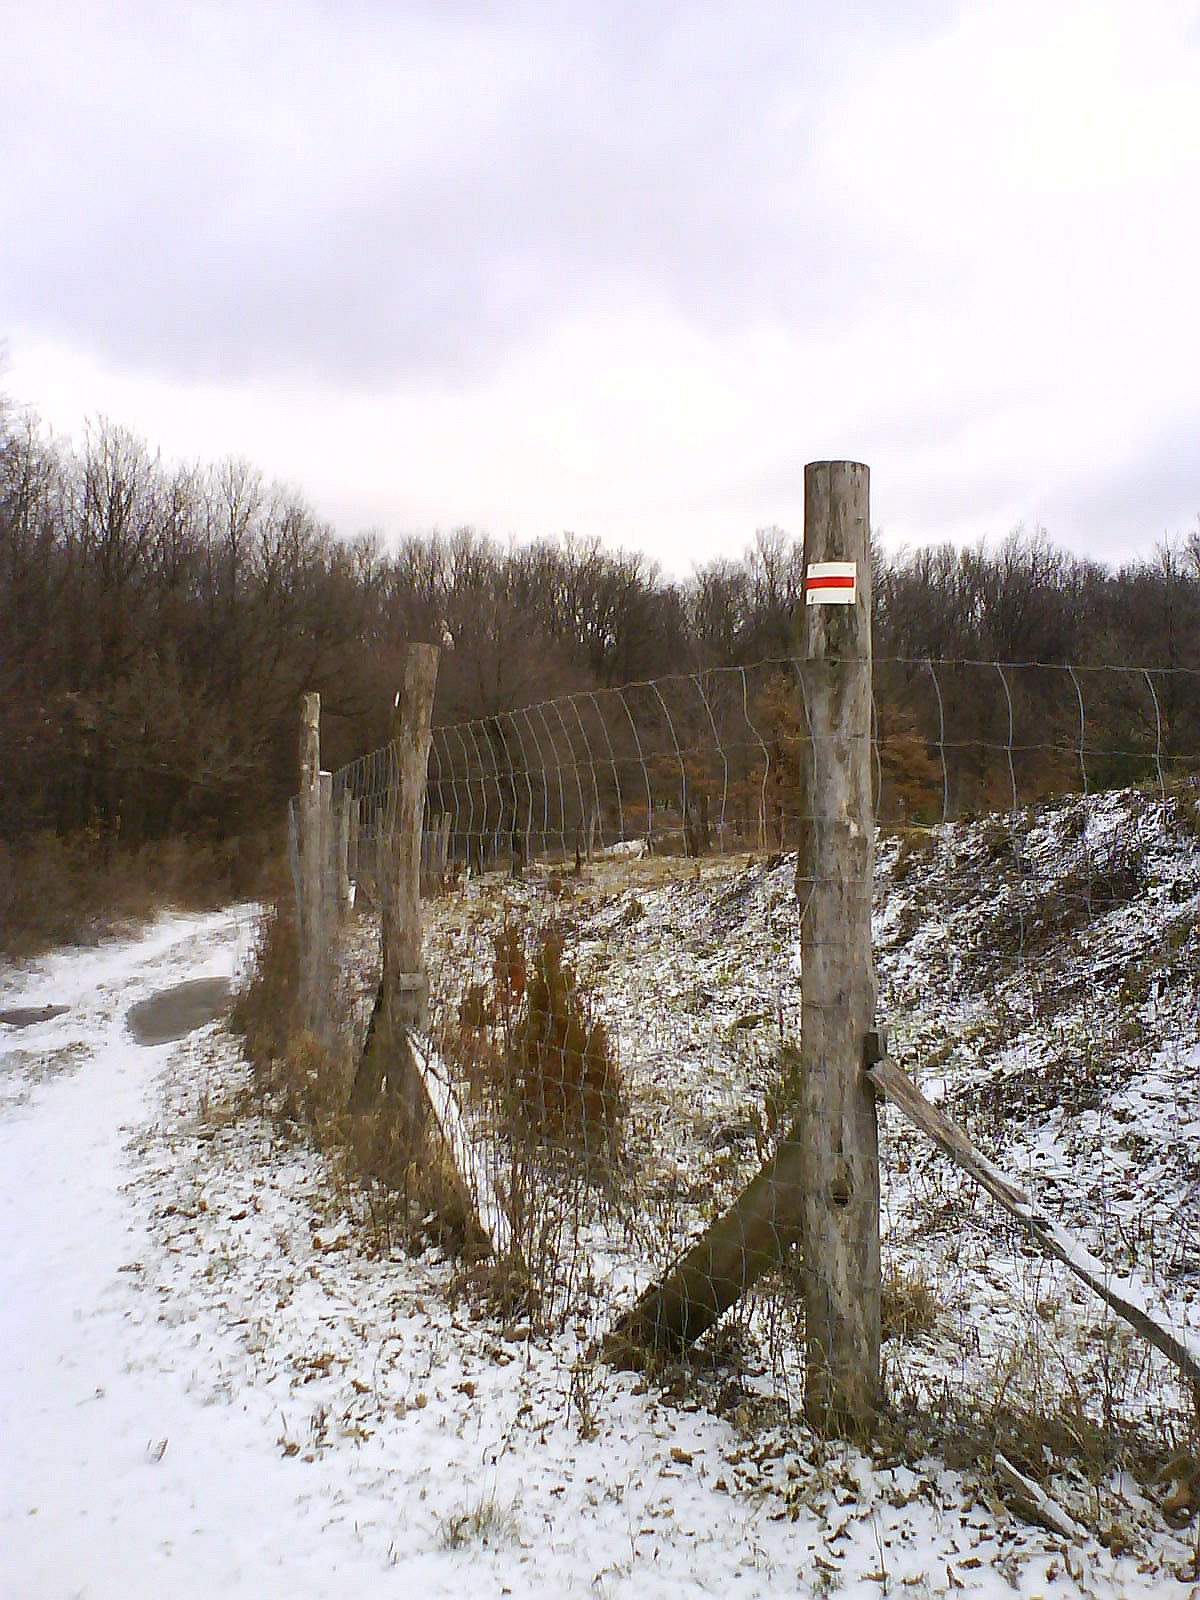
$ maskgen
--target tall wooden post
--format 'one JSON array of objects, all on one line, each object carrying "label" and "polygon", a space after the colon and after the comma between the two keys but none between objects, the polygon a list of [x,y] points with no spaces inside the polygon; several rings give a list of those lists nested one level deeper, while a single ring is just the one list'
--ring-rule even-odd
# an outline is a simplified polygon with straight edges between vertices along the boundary
[{"label": "tall wooden post", "polygon": [[867,1036],[874,1028],[876,994],[871,943],[871,899],[874,835],[871,783],[871,575],[869,537],[869,470],[862,463],[810,463],[805,470],[805,601],[800,626],[800,670],[810,728],[802,753],[804,809],[795,882],[801,916],[802,994],[800,1128],[804,1153],[802,1225],[806,1316],[806,1415],[815,1426],[832,1430],[867,1426],[879,1402],[880,1297],[879,1176],[875,1101],[863,1073]]},{"label": "tall wooden post", "polygon": [[305,693],[301,699],[301,722],[299,752],[300,786],[297,808],[299,873],[299,972],[301,1012],[305,1026],[314,1027],[319,1013],[323,939],[322,838],[320,791],[320,696],[315,693]]},{"label": "tall wooden post", "polygon": [[405,647],[401,686],[396,696],[392,722],[394,795],[389,807],[390,837],[381,843],[379,890],[382,900],[383,969],[376,1009],[351,1094],[351,1110],[366,1110],[375,1102],[386,1080],[389,1098],[406,1109],[415,1135],[429,1112],[423,1086],[405,1045],[407,1028],[424,1026],[427,1007],[427,983],[423,959],[420,896],[421,847],[434,692],[440,651],[435,645],[416,644]]},{"label": "tall wooden post", "polygon": [[420,870],[427,770],[431,740],[432,711],[440,651],[434,645],[416,644],[406,647],[401,685],[394,704],[392,727],[398,789],[383,916],[384,979],[393,1008],[392,1016],[422,1026],[425,1020],[426,998],[420,906]]}]

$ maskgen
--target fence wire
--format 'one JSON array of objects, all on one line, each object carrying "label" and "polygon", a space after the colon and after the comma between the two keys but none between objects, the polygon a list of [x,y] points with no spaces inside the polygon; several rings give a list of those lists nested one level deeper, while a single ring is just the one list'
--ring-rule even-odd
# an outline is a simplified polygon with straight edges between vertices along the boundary
[{"label": "fence wire", "polygon": [[[493,1246],[506,1307],[585,1343],[609,1333],[643,1293],[723,1215],[745,1278],[768,1266],[717,1320],[729,1250],[677,1285],[713,1326],[689,1352],[690,1367],[733,1407],[767,1408],[796,1399],[803,1382],[803,1300],[794,1197],[781,1176],[797,1102],[800,939],[794,880],[815,819],[800,789],[800,753],[808,731],[796,662],[776,661],[582,693],[432,732],[422,852],[431,1018],[418,1042],[444,1134]],[[1200,673],[919,659],[874,663],[874,960],[892,1056],[983,1150],[1119,1276],[1137,1276],[1155,1315],[1200,1344]],[[1190,1401],[1177,1373],[889,1108],[880,1113],[884,1384],[894,1409],[996,1447],[1106,1453],[1133,1436],[1167,1449],[1187,1433]],[[355,885],[344,961],[364,1019],[377,976],[370,959],[386,876],[397,754],[386,746],[334,774],[335,813],[353,818],[330,871]],[[776,1161],[758,1209],[735,1210],[754,1178]]]},{"label": "fence wire", "polygon": [[[696,855],[747,849],[794,848],[801,815],[797,755],[807,731],[796,662],[781,660],[587,692],[434,730],[426,802],[426,834],[445,832],[445,862],[477,871],[507,862],[591,854],[617,843]],[[1153,781],[1159,789],[1193,769],[1200,741],[1195,670],[895,659],[874,662],[876,815],[879,825],[927,824],[1039,801],[1049,795]],[[386,745],[335,774],[335,793],[358,801],[364,837],[372,839],[395,780],[395,750]]]}]

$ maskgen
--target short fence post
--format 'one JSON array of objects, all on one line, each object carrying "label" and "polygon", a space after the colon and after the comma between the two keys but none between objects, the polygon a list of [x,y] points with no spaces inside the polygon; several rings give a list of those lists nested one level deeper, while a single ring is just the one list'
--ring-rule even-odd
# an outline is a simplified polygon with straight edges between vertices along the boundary
[{"label": "short fence post", "polygon": [[803,1239],[806,1321],[806,1415],[820,1429],[868,1427],[879,1403],[880,1300],[879,1173],[875,1100],[864,1074],[867,1035],[874,1029],[876,995],[871,942],[871,904],[874,828],[871,782],[871,591],[868,468],[857,462],[810,463],[805,470],[805,603],[800,628],[799,668],[809,722],[802,752],[804,808],[795,881],[801,917],[802,1001],[800,1120],[803,1148]]},{"label": "short fence post", "polygon": [[438,834],[438,875],[439,889],[444,890],[446,883],[449,848],[451,817],[450,812],[444,812],[440,818]]},{"label": "short fence post", "polygon": [[340,919],[344,921],[349,915],[352,903],[350,869],[350,847],[353,815],[356,809],[356,802],[348,791],[343,791],[336,815],[336,838],[337,898]]},{"label": "short fence post", "polygon": [[347,852],[348,864],[347,869],[350,880],[357,887],[359,872],[359,858],[362,799],[349,797],[347,801],[348,813],[348,839]]},{"label": "short fence post", "polygon": [[319,1010],[323,936],[322,843],[320,774],[320,696],[314,692],[302,695],[299,759],[300,789],[297,806],[299,875],[300,884],[298,925],[300,1001],[304,1026],[314,1027]]},{"label": "short fence post", "polygon": [[320,774],[319,787],[321,838],[322,932],[327,942],[334,924],[332,914],[337,903],[335,870],[336,858],[336,820],[333,814],[333,778],[331,772],[322,770]]}]

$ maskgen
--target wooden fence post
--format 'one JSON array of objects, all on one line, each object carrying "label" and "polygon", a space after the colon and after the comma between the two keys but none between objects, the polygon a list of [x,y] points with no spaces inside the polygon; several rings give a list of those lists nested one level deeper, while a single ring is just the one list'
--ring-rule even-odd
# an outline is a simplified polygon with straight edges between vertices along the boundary
[{"label": "wooden fence post", "polygon": [[320,800],[320,696],[314,692],[302,695],[299,756],[300,786],[297,807],[299,878],[299,972],[301,1012],[305,1027],[314,1027],[319,1012],[323,938],[322,835]]},{"label": "wooden fence post", "polygon": [[347,800],[348,810],[348,841],[347,845],[348,875],[356,890],[359,874],[359,846],[362,802],[360,798],[351,798]]},{"label": "wooden fence post", "polygon": [[871,591],[868,468],[857,462],[810,463],[805,470],[805,602],[800,627],[800,671],[810,734],[802,748],[804,806],[795,883],[801,915],[802,999],[800,1126],[804,1155],[801,1180],[806,1320],[806,1416],[823,1429],[868,1427],[879,1403],[880,1295],[879,1184],[876,1106],[864,1073],[867,1037],[874,1027],[876,995],[871,942],[871,903],[874,831],[871,785]]},{"label": "wooden fence post", "polygon": [[369,1110],[386,1079],[390,1098],[408,1109],[414,1135],[428,1114],[426,1094],[406,1046],[407,1029],[424,1025],[427,1007],[427,981],[423,962],[420,899],[421,851],[434,692],[440,651],[435,645],[415,644],[405,648],[401,687],[397,694],[392,718],[393,796],[389,805],[389,836],[381,844],[378,887],[382,903],[383,969],[376,1010],[351,1094],[351,1110]]},{"label": "wooden fence post", "polygon": [[393,1017],[424,1026],[427,1002],[420,906],[420,875],[427,769],[431,739],[433,701],[440,653],[435,645],[417,644],[406,647],[402,682],[393,711],[392,735],[396,754],[397,795],[383,912],[384,981],[389,988]]},{"label": "wooden fence post", "polygon": [[344,790],[336,814],[336,876],[339,917],[343,921],[349,916],[352,905],[350,866],[350,848],[353,816],[358,804],[349,792]]},{"label": "wooden fence post", "polygon": [[331,914],[336,903],[336,880],[334,873],[336,858],[336,820],[333,813],[333,777],[331,772],[322,769],[319,776],[319,799],[321,834],[321,861],[322,917],[323,929],[328,939],[332,921]]},{"label": "wooden fence post", "polygon": [[450,812],[443,812],[438,819],[436,837],[437,881],[439,892],[444,891],[446,885],[451,818]]}]

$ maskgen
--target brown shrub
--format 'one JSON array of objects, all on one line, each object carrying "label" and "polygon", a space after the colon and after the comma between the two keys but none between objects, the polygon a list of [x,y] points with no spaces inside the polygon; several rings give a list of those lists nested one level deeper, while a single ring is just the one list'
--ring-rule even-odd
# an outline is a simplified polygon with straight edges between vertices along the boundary
[{"label": "brown shrub", "polygon": [[881,1287],[881,1336],[884,1341],[895,1340],[907,1342],[934,1329],[937,1323],[938,1307],[935,1294],[921,1270],[906,1272],[893,1263],[884,1275]]},{"label": "brown shrub", "polygon": [[520,930],[507,923],[494,938],[493,981],[497,1014],[508,1029],[517,1016],[525,992],[527,977],[527,966]]},{"label": "brown shrub", "polygon": [[494,1007],[489,998],[486,984],[477,982],[469,984],[460,1003],[458,1020],[460,1028],[465,1032],[479,1032],[491,1026],[495,1020]]},{"label": "brown shrub", "polygon": [[525,982],[523,1006],[511,1033],[509,1048],[509,1086],[514,1098],[513,1113],[540,1132],[592,1150],[602,1145],[615,1152],[621,1106],[620,1077],[603,1024],[592,1017],[570,968],[564,965],[562,933],[551,929],[543,938]]},{"label": "brown shrub", "polygon": [[294,916],[277,902],[259,919],[248,982],[236,993],[231,1012],[231,1027],[243,1037],[246,1057],[252,1067],[258,1089],[266,1093],[273,1092],[284,1069],[293,1038],[300,1032],[298,1003],[299,959],[297,928]]},{"label": "brown shrub", "polygon": [[283,1120],[303,1123],[315,1131],[319,1145],[336,1144],[341,1137],[336,1123],[344,1114],[353,1051],[341,1005],[332,1004],[328,1028],[319,1035],[306,1026],[299,1007],[299,952],[296,919],[290,906],[277,902],[259,920],[249,981],[236,993],[231,1011],[231,1028],[242,1036],[257,1091],[274,1102],[273,1108]]},{"label": "brown shrub", "polygon": [[480,1248],[464,1198],[439,1146],[427,1139],[424,1126],[416,1127],[401,1100],[386,1091],[364,1112],[348,1109],[350,1087],[362,1045],[352,1025],[352,1008],[347,996],[335,987],[329,997],[321,1036],[304,1026],[299,1004],[299,953],[296,920],[290,905],[277,903],[260,919],[249,982],[235,996],[230,1025],[241,1034],[258,1095],[283,1123],[300,1123],[365,1205],[367,1237],[376,1250],[387,1252],[395,1245],[432,1241],[469,1256]]}]

